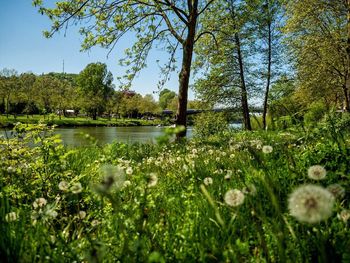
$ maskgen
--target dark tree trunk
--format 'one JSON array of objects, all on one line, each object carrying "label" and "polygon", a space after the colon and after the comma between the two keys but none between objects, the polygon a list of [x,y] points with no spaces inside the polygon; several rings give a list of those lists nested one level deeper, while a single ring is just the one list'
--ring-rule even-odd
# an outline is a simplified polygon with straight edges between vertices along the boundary
[{"label": "dark tree trunk", "polygon": [[347,37],[346,56],[347,65],[346,74],[345,85],[343,86],[344,100],[344,110],[348,112],[350,112],[350,101],[349,97],[350,83],[350,0],[347,0]]},{"label": "dark tree trunk", "polygon": [[237,56],[239,64],[240,71],[241,87],[241,98],[242,110],[243,116],[244,126],[246,130],[251,130],[252,128],[251,127],[249,111],[247,95],[247,90],[245,81],[244,70],[243,59],[241,50],[240,39],[238,33],[235,33],[234,38],[235,36],[235,41],[237,52]]},{"label": "dark tree trunk", "polygon": [[[272,54],[272,44],[271,25],[271,19],[272,18],[268,17],[268,21],[267,25],[268,29],[268,45],[267,70],[267,81],[265,91],[264,101],[263,110],[263,128],[265,131],[266,127],[266,120],[268,104],[268,99],[270,86],[271,78],[271,74]],[[268,3],[270,1],[267,1],[266,0],[268,6]],[[269,9],[269,6],[266,8]],[[266,11],[269,12],[269,11],[270,10]],[[269,16],[271,15],[269,14],[268,14]]]},{"label": "dark tree trunk", "polygon": [[231,18],[233,22],[233,26],[235,31],[234,36],[234,42],[236,46],[237,57],[239,65],[239,70],[241,86],[241,102],[244,127],[247,130],[251,130],[250,116],[249,114],[248,99],[246,84],[245,80],[244,67],[243,57],[241,49],[241,44],[239,34],[239,29],[236,24],[236,14],[235,10],[234,1],[230,1],[230,8],[229,6]]},{"label": "dark tree trunk", "polygon": [[177,126],[184,126],[185,130],[177,134],[177,140],[186,136],[187,107],[189,83],[191,68],[192,58],[195,39],[196,30],[197,12],[198,1],[194,1],[192,8],[194,9],[190,13],[189,23],[187,29],[188,30],[186,39],[182,46],[183,48],[182,67],[179,76],[179,90],[178,105],[176,123]]}]

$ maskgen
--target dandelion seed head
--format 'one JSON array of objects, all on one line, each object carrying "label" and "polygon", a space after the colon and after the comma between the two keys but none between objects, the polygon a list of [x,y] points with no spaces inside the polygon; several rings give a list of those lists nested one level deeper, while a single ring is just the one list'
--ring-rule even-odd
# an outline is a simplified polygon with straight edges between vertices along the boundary
[{"label": "dandelion seed head", "polygon": [[158,178],[157,174],[153,173],[151,173],[149,177],[148,185],[146,186],[151,187],[152,187],[156,186],[158,182]]},{"label": "dandelion seed head", "polygon": [[58,185],[59,189],[62,191],[67,191],[69,188],[69,183],[65,181],[61,181]]},{"label": "dandelion seed head", "polygon": [[132,175],[133,174],[133,170],[132,167],[128,167],[125,172],[126,172],[127,175]]},{"label": "dandelion seed head", "polygon": [[203,181],[204,185],[209,186],[207,185],[212,185],[213,183],[213,179],[210,177],[206,177],[206,179],[205,177]]},{"label": "dandelion seed head", "polygon": [[47,203],[46,199],[42,197],[40,198],[35,199],[34,203],[33,201],[33,206],[35,209],[38,208],[44,207]]},{"label": "dandelion seed head", "polygon": [[94,227],[100,224],[100,221],[95,219],[95,221],[94,219],[91,223],[91,225]]},{"label": "dandelion seed head", "polygon": [[17,220],[18,218],[18,214],[15,212],[9,212],[11,213],[7,213],[5,216],[6,223],[7,222],[12,222]]},{"label": "dandelion seed head", "polygon": [[235,207],[240,205],[243,204],[245,197],[244,193],[241,191],[237,189],[231,189],[225,193],[224,200],[227,205]]},{"label": "dandelion seed head", "polygon": [[294,190],[290,195],[288,201],[288,206],[290,214],[294,217],[299,221],[313,224],[321,221],[325,220],[331,216],[334,202],[334,198],[332,194],[327,190],[321,186],[313,185],[303,185]]},{"label": "dandelion seed head", "polygon": [[345,194],[345,190],[341,185],[337,184],[332,184],[327,187],[327,190],[331,193],[332,193],[335,198],[340,199],[344,198]]},{"label": "dandelion seed head", "polygon": [[124,181],[123,186],[123,187],[127,187],[131,185],[131,181],[128,180]]},{"label": "dandelion seed head", "polygon": [[86,217],[86,212],[84,211],[79,211],[78,216],[78,218],[82,220],[83,219]]},{"label": "dandelion seed head", "polygon": [[345,223],[350,219],[350,210],[345,210],[345,209],[341,211],[337,216],[337,217]]},{"label": "dandelion seed head", "polygon": [[49,209],[45,211],[45,215],[52,218],[56,218],[58,214],[52,207],[51,209]]},{"label": "dandelion seed head", "polygon": [[242,190],[244,194],[248,194],[253,196],[257,193],[257,189],[256,189],[255,185],[251,184],[249,184],[242,189]]},{"label": "dandelion seed head", "polygon": [[78,183],[74,183],[71,187],[70,190],[73,194],[77,194],[81,192],[82,192],[83,189],[81,184],[80,182],[76,182]]},{"label": "dandelion seed head", "polygon": [[273,149],[273,147],[269,145],[265,145],[262,147],[262,151],[264,154],[268,154],[272,153]]},{"label": "dandelion seed head", "polygon": [[325,178],[326,176],[326,170],[323,166],[319,165],[314,165],[310,167],[309,166],[308,173],[308,177],[315,180],[321,180]]}]

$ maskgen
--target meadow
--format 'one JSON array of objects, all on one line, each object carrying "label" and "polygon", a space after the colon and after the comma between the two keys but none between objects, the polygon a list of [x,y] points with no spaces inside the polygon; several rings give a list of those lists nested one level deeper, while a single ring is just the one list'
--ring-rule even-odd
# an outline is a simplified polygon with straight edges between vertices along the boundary
[{"label": "meadow", "polygon": [[13,139],[0,138],[0,183],[0,257],[3,262],[344,262],[350,262],[350,207],[349,203],[350,175],[350,116],[329,116],[312,127],[293,125],[282,131],[258,131],[248,132],[223,129],[215,134],[179,143],[171,141],[176,130],[171,130],[158,140],[158,144],[134,144],[114,143],[100,147],[92,141],[90,146],[82,148],[68,148],[62,145],[60,138],[51,134],[53,128],[45,125],[17,124],[14,128],[17,134]]}]

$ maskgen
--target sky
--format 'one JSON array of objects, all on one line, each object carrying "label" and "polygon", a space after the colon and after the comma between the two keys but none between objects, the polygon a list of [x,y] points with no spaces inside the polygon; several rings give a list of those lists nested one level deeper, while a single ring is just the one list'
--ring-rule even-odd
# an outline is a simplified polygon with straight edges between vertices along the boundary
[{"label": "sky", "polygon": [[[133,40],[124,38],[113,50],[107,58],[108,50],[97,47],[93,47],[89,52],[80,52],[83,37],[78,32],[78,27],[70,27],[66,32],[62,31],[55,34],[52,38],[48,39],[43,36],[42,31],[50,29],[51,24],[48,18],[38,13],[37,8],[33,7],[31,0],[0,0],[0,70],[4,68],[15,69],[18,73],[31,72],[38,74],[63,71],[63,60],[65,73],[78,73],[85,68],[88,63],[99,62],[106,63],[109,71],[113,73],[114,79],[114,83],[118,89],[119,84],[116,77],[124,75],[125,69],[118,65],[118,60],[123,57],[124,51]],[[157,84],[160,78],[160,70],[156,60],[166,61],[165,51],[155,50],[150,53],[148,61],[148,67],[142,70],[139,75],[134,81],[131,89],[143,95],[148,94],[152,94],[158,100],[158,93],[153,93],[158,91]],[[178,92],[178,72],[174,72],[170,80],[164,87]],[[189,91],[189,99],[194,99],[193,92]]]}]

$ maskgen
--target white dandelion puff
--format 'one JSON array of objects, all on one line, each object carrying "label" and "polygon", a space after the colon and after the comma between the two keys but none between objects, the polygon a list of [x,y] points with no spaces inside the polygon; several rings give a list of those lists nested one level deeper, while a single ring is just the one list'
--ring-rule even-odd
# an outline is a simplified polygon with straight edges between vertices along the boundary
[{"label": "white dandelion puff", "polygon": [[268,154],[272,153],[273,149],[273,147],[269,145],[265,145],[262,147],[262,151],[264,154]]},{"label": "white dandelion puff", "polygon": [[235,207],[240,205],[243,204],[245,197],[244,193],[241,191],[237,189],[231,189],[225,193],[224,200],[227,205]]},{"label": "white dandelion puff", "polygon": [[133,170],[132,167],[128,167],[125,172],[126,172],[127,175],[132,175],[133,174]]},{"label": "white dandelion puff", "polygon": [[151,187],[153,187],[157,185],[158,181],[158,179],[157,174],[153,173],[151,173],[149,177],[148,185],[146,186]]},{"label": "white dandelion puff", "polygon": [[83,219],[86,217],[86,212],[84,211],[79,211],[78,216],[78,218],[82,220]]},{"label": "white dandelion puff", "polygon": [[257,193],[257,189],[256,189],[255,185],[251,184],[249,184],[242,189],[243,193],[248,194],[253,196]]},{"label": "white dandelion puff", "polygon": [[77,194],[81,192],[82,192],[83,189],[81,184],[82,183],[78,182],[74,184],[73,184],[70,189],[70,190],[73,194]]},{"label": "white dandelion puff", "polygon": [[350,210],[343,210],[336,216],[345,223],[350,219]]},{"label": "white dandelion puff", "polygon": [[342,199],[345,195],[345,190],[341,185],[337,184],[332,184],[327,187],[327,190],[331,193],[332,193],[335,198]]},{"label": "white dandelion puff", "polygon": [[124,180],[123,186],[124,188],[130,186],[131,185],[131,181],[127,180],[125,182]]},{"label": "white dandelion puff", "polygon": [[38,208],[44,207],[47,203],[46,199],[42,197],[40,198],[35,199],[34,203],[33,201],[33,206],[35,209]]},{"label": "white dandelion puff", "polygon": [[321,180],[325,178],[326,176],[326,170],[323,166],[319,165],[314,165],[310,167],[309,166],[308,173],[308,177],[315,180]]},{"label": "white dandelion puff", "polygon": [[12,222],[17,220],[18,218],[18,214],[15,212],[9,212],[11,213],[7,213],[5,216],[5,220],[8,222]]},{"label": "white dandelion puff", "polygon": [[62,191],[67,191],[69,188],[69,183],[65,181],[61,181],[58,185],[59,189]]},{"label": "white dandelion puff", "polygon": [[294,217],[301,222],[311,223],[316,223],[325,220],[331,216],[334,202],[334,198],[332,194],[327,190],[321,186],[313,185],[303,185],[294,190],[289,197],[288,202],[288,206],[290,214]]},{"label": "white dandelion puff", "polygon": [[206,177],[206,179],[205,177],[203,181],[204,185],[209,186],[207,185],[212,185],[213,183],[213,179],[210,177]]}]

